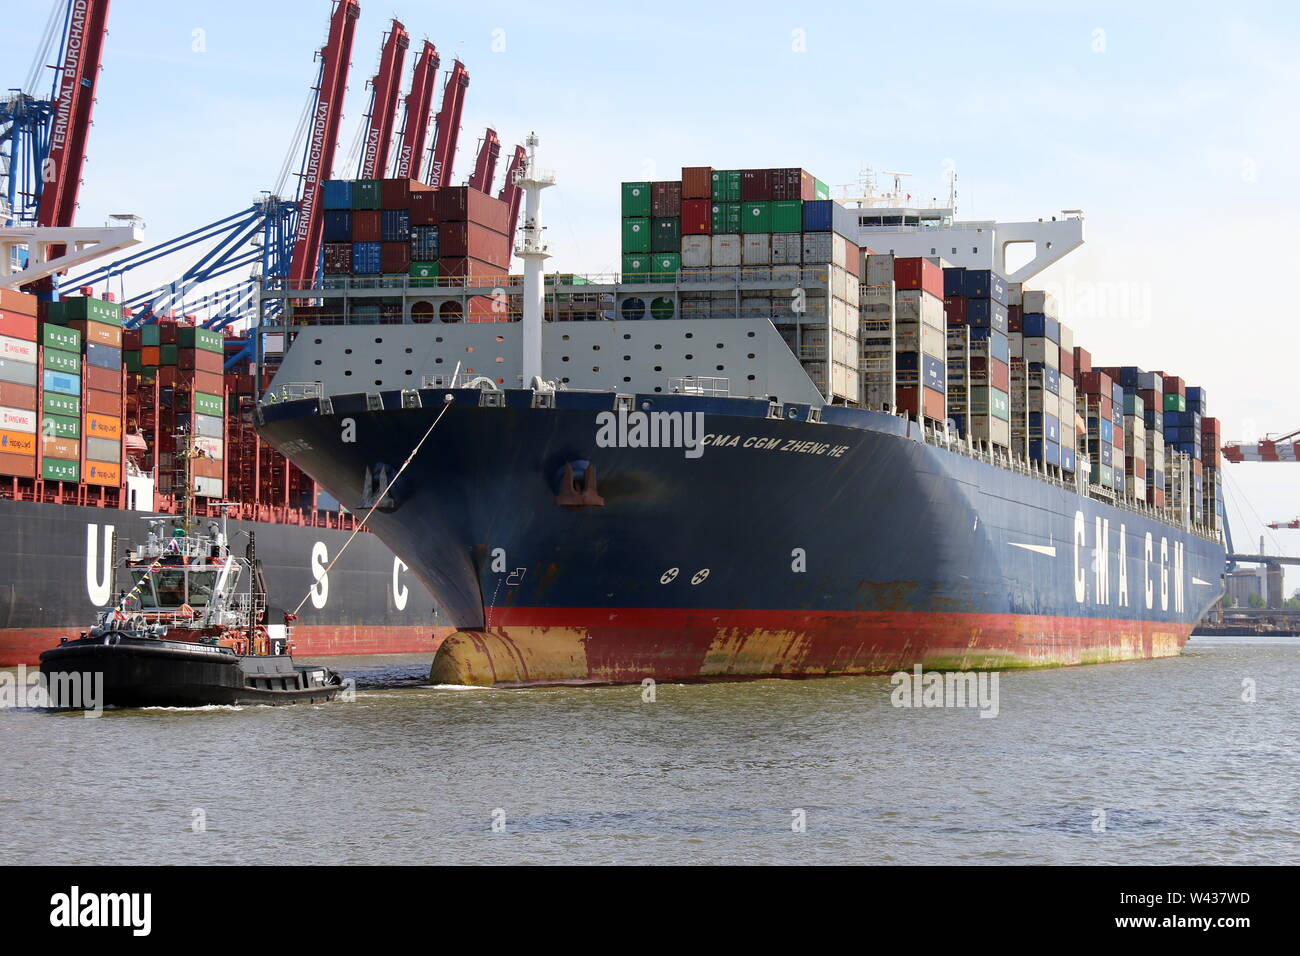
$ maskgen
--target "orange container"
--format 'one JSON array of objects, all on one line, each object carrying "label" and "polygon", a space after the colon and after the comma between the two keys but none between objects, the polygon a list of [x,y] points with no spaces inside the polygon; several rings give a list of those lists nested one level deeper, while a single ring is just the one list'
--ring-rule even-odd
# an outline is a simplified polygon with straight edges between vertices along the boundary
[{"label": "orange container", "polygon": [[34,456],[36,452],[36,434],[7,430],[0,430],[0,454],[13,455]]},{"label": "orange container", "polygon": [[120,486],[122,482],[122,471],[120,465],[87,460],[83,469],[83,481],[88,484],[103,486]]},{"label": "orange container", "polygon": [[88,412],[84,417],[84,429],[83,434],[87,437],[94,437],[112,440],[122,440],[122,418]]}]

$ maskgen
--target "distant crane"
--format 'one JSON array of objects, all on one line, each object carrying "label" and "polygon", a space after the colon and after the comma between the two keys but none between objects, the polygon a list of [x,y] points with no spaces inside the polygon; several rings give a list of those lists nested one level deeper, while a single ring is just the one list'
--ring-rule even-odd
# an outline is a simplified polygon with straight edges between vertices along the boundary
[{"label": "distant crane", "polygon": [[409,37],[402,23],[394,18],[382,49],[378,70],[370,83],[372,90],[370,110],[367,116],[367,126],[357,174],[359,179],[379,179],[385,176],[392,142],[405,55],[409,45]]},{"label": "distant crane", "polygon": [[1267,525],[1268,528],[1276,530],[1285,529],[1300,529],[1300,518],[1298,518],[1288,522],[1274,522]]},{"label": "distant crane", "polygon": [[516,183],[516,178],[526,162],[528,154],[522,145],[517,145],[507,169],[504,182],[498,198],[503,201],[509,203],[509,248],[513,253],[515,236],[523,194],[522,190]]},{"label": "distant crane", "polygon": [[1256,443],[1229,442],[1221,449],[1226,459],[1233,462],[1254,461],[1266,461],[1275,462],[1284,461],[1293,462],[1300,461],[1300,429],[1277,437],[1267,434],[1264,439]]},{"label": "distant crane", "polygon": [[435,141],[430,156],[427,172],[422,180],[430,186],[439,187],[450,184],[467,88],[470,80],[469,74],[462,62],[456,59],[445,82],[441,110],[437,113]]},{"label": "distant crane", "polygon": [[469,186],[483,193],[490,193],[501,146],[495,130],[488,128],[481,143],[474,170],[468,181]]},{"label": "distant crane", "polygon": [[430,125],[440,59],[434,45],[426,40],[415,65],[410,91],[405,99],[403,125],[394,164],[393,177],[401,179],[415,178],[424,152],[428,129]]}]

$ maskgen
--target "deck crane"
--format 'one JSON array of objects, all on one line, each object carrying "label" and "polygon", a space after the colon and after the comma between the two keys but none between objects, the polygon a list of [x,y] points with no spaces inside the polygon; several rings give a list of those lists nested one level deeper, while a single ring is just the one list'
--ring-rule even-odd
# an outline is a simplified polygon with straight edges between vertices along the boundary
[{"label": "deck crane", "polygon": [[394,164],[393,177],[401,179],[414,178],[418,173],[418,166],[423,155],[429,126],[440,60],[439,56],[433,44],[426,40],[414,68],[412,83],[404,105],[404,120]]},{"label": "deck crane", "polygon": [[46,296],[52,295],[56,274],[140,241],[140,230],[134,225],[111,227],[74,227],[110,5],[109,0],[68,0],[62,20],[64,26],[49,98],[39,98],[35,91],[58,34],[58,7],[53,8],[47,32],[48,46],[42,48],[26,85],[0,103],[0,285],[25,288]]},{"label": "deck crane", "polygon": [[1295,530],[1300,529],[1300,517],[1287,522],[1277,522],[1269,523],[1267,527],[1274,530],[1289,529]]},{"label": "deck crane", "polygon": [[509,203],[509,247],[513,251],[515,234],[523,192],[516,184],[515,180],[518,173],[522,168],[527,158],[527,154],[523,146],[517,145],[506,172],[505,180],[498,196],[500,200]]},{"label": "deck crane", "polygon": [[406,51],[409,46],[409,37],[402,23],[394,18],[382,49],[378,70],[370,82],[372,93],[364,143],[358,167],[358,179],[382,179],[386,173],[395,124],[397,106]]},{"label": "deck crane", "polygon": [[319,266],[323,222],[319,207],[321,183],[331,175],[337,145],[356,23],[360,13],[359,0],[338,0],[332,15],[326,46],[319,52],[321,66],[309,133],[305,144],[293,248],[288,278],[289,288],[308,288],[315,280]]},{"label": "deck crane", "polygon": [[436,132],[427,172],[423,179],[428,185],[436,187],[450,185],[465,98],[465,92],[469,84],[470,77],[462,62],[456,59],[445,82],[442,105],[436,119]]},{"label": "deck crane", "polygon": [[1221,449],[1226,459],[1233,462],[1254,461],[1264,461],[1275,462],[1284,461],[1293,462],[1300,461],[1300,429],[1277,437],[1270,434],[1265,435],[1264,439],[1256,443],[1229,442]]},{"label": "deck crane", "polygon": [[500,141],[494,129],[487,128],[478,153],[474,170],[468,181],[469,186],[483,193],[490,193],[497,163],[501,148]]}]

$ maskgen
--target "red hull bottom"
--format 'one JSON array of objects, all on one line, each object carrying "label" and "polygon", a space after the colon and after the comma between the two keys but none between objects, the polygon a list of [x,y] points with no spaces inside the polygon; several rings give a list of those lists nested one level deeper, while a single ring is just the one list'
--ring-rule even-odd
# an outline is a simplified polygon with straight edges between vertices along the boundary
[{"label": "red hull bottom", "polygon": [[[374,655],[435,652],[440,643],[453,629],[410,626],[339,626],[299,625],[294,628],[295,655],[303,658],[359,655]],[[0,630],[0,667],[38,664],[40,653],[57,645],[62,637],[76,637],[78,632],[65,627]]]},{"label": "red hull bottom", "polygon": [[1190,634],[1191,625],[1111,619],[992,614],[904,612],[835,612],[612,609],[494,608],[488,613],[489,628],[454,632],[439,645],[429,676],[433,683],[503,686],[640,682],[647,678],[673,682],[890,673],[917,665],[944,670],[1027,668],[1138,660],[1178,655]]}]

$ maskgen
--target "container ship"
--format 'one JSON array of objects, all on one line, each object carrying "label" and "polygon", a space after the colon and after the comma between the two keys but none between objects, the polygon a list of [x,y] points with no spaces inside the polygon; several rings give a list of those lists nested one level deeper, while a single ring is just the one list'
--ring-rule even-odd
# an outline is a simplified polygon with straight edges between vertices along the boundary
[{"label": "container ship", "polygon": [[224,370],[228,338],[172,315],[136,330],[122,328],[130,313],[114,302],[83,294],[51,303],[17,291],[0,289],[0,518],[7,543],[0,555],[0,666],[37,663],[39,653],[78,631],[115,597],[111,571],[121,553],[145,539],[144,514],[179,512],[187,497],[198,518],[230,517],[233,536],[255,532],[272,602],[290,610],[305,597],[295,638],[299,651],[312,656],[430,651],[444,632],[434,600],[416,576],[380,542],[363,530],[343,552],[357,522],[291,464],[258,440],[247,420],[256,386],[250,365]]},{"label": "container ship", "polygon": [[[537,168],[533,137],[516,180],[525,196],[518,277],[488,261],[427,260],[390,272],[356,232],[345,250],[343,215],[328,260],[350,268],[308,285],[268,282],[262,295],[284,300],[286,353],[255,416],[261,436],[351,510],[368,513],[375,533],[424,582],[455,631],[439,641],[430,676],[438,682],[507,685],[712,680],[875,673],[913,667],[1006,668],[1144,659],[1178,654],[1193,627],[1221,595],[1224,564],[1218,421],[1207,416],[1207,394],[1172,372],[1095,365],[1047,292],[1028,287],[1034,273],[1082,242],[1082,214],[1036,223],[958,223],[953,211],[876,202],[840,203],[806,169],[684,167],[678,181],[623,183],[621,276],[546,275],[540,196],[555,176]],[[471,188],[437,199],[424,242],[491,229],[501,209]],[[1004,252],[1012,241],[1036,242],[1036,258],[1012,272]],[[325,188],[335,206],[378,186],[338,180]]]}]

